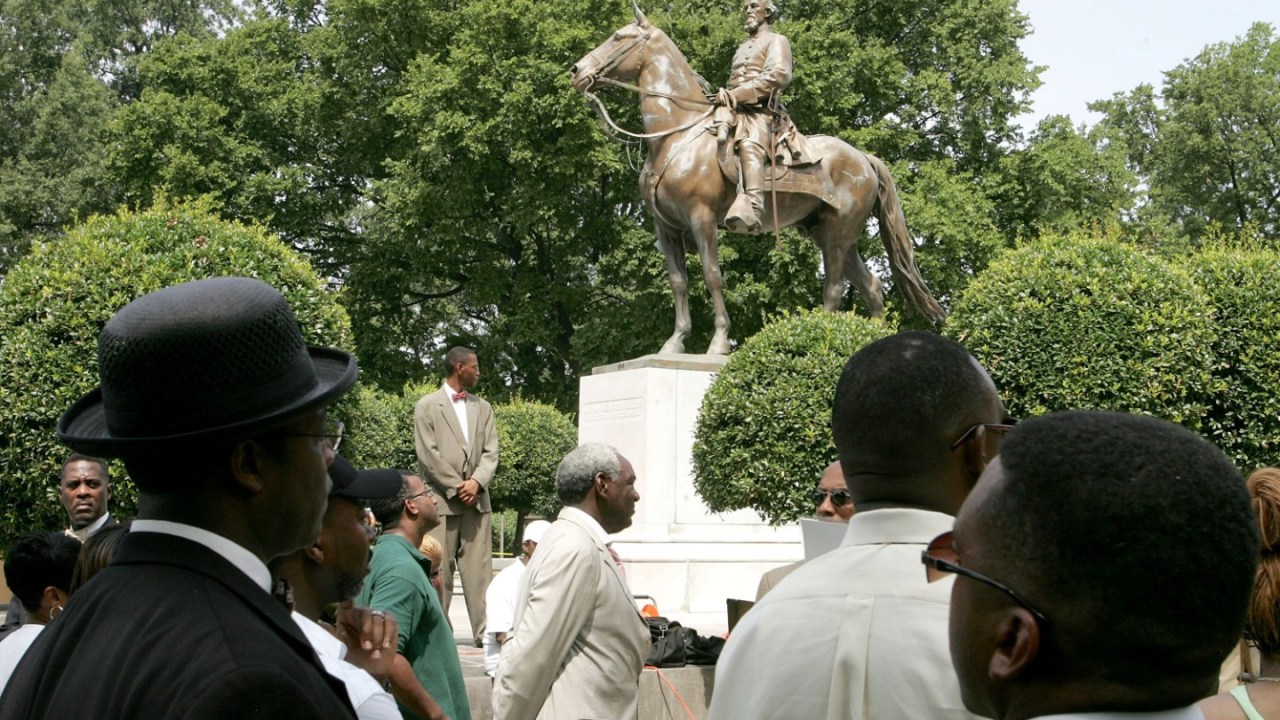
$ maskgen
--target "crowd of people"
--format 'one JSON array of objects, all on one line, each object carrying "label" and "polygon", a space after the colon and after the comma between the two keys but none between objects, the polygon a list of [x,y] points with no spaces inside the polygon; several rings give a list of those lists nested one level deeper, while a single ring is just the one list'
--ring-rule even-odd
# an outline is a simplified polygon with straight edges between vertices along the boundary
[{"label": "crowd of people", "polygon": [[[639,679],[651,640],[609,536],[630,526],[638,497],[636,469],[615,447],[587,442],[565,455],[555,475],[561,513],[524,529],[522,556],[493,580],[474,544],[488,527],[488,492],[498,453],[490,406],[467,392],[479,376],[475,352],[457,347],[446,358],[447,380],[414,410],[419,470],[357,469],[337,454],[344,429],[325,413],[355,382],[358,368],[345,351],[305,346],[284,297],[256,279],[216,277],[145,294],[115,314],[100,334],[100,387],[75,403],[58,421],[58,437],[71,449],[58,482],[67,528],[24,535],[5,552],[4,576],[14,595],[0,638],[0,718],[471,718],[471,710],[448,612],[451,566],[461,571],[474,641],[483,646],[498,720],[632,719],[637,716]],[[849,358],[835,390],[830,429],[839,457],[810,492],[818,518],[848,525],[837,550],[765,574],[754,606],[731,632],[716,669],[709,718],[1124,718],[1128,720],[1233,720],[1280,717],[1280,470],[1268,467],[1245,480],[1220,450],[1186,428],[1149,417],[1102,411],[1057,412],[1019,422],[1009,417],[990,374],[960,344],[929,332],[903,332],[869,344]],[[139,494],[138,518],[122,524],[110,515],[111,479],[106,458],[121,458]]]}]

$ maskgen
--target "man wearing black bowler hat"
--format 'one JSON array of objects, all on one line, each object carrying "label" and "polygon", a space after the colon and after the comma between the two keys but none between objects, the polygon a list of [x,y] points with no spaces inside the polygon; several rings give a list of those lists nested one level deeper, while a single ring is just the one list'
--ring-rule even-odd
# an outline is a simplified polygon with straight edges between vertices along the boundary
[{"label": "man wearing black bowler hat", "polygon": [[217,278],[181,284],[143,296],[123,308],[106,324],[98,340],[101,387],[77,401],[58,421],[59,439],[80,453],[122,458],[139,492],[139,513],[112,564],[72,598],[61,616],[30,649],[0,699],[0,718],[354,718],[343,684],[327,674],[299,628],[271,594],[267,561],[311,544],[319,536],[330,482],[327,472],[340,428],[327,420],[324,410],[354,384],[358,371],[351,356],[338,350],[305,346],[287,301],[271,287],[249,278]]}]

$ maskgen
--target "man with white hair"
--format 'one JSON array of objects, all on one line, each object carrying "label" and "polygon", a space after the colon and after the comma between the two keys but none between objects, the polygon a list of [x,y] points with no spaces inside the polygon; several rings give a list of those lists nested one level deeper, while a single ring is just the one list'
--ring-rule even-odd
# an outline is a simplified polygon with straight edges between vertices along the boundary
[{"label": "man with white hair", "polygon": [[522,554],[495,576],[486,593],[486,630],[483,643],[485,672],[491,677],[496,677],[502,644],[507,640],[514,624],[515,605],[519,588],[519,583],[525,572],[528,563],[550,523],[544,520],[534,520],[525,527],[522,542]]},{"label": "man with white hair", "polygon": [[497,720],[578,720],[582,718],[635,718],[637,713],[639,678],[649,646],[649,630],[635,607],[631,594],[607,547],[608,535],[629,527],[639,496],[635,489],[636,476],[630,462],[607,444],[587,443],[566,454],[557,471],[557,493],[565,507],[545,534],[521,581],[512,634],[504,646],[493,701]]}]

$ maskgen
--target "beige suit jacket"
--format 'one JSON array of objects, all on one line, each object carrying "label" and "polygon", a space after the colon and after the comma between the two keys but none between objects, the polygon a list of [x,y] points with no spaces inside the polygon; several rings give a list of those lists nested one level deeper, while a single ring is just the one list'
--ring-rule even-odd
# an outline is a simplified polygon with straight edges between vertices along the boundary
[{"label": "beige suit jacket", "polygon": [[457,486],[468,477],[474,477],[486,491],[481,493],[475,509],[486,514],[491,511],[488,488],[498,464],[498,439],[492,406],[481,398],[468,394],[466,402],[470,442],[466,442],[450,399],[442,388],[421,398],[415,406],[414,417],[415,451],[425,478],[442,501],[438,505],[440,515],[460,515],[469,508],[457,497]]},{"label": "beige suit jacket", "polygon": [[493,701],[496,720],[578,720],[600,718],[610,720],[633,720],[636,716],[639,677],[650,645],[648,627],[637,611],[631,594],[601,539],[582,517],[565,512],[544,535],[519,585],[513,635],[503,646]]}]

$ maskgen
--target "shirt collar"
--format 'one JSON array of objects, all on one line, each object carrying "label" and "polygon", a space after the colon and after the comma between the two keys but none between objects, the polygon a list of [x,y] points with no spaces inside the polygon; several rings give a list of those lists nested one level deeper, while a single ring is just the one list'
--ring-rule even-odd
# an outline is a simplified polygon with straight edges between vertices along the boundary
[{"label": "shirt collar", "polygon": [[245,574],[265,592],[270,592],[271,578],[268,568],[260,559],[248,550],[227,538],[199,527],[169,521],[138,519],[132,522],[129,532],[152,532],[180,537],[205,546],[225,559]]},{"label": "shirt collar", "polygon": [[86,528],[86,534],[91,535],[101,529],[110,518],[110,512],[106,512]]},{"label": "shirt collar", "polygon": [[[456,391],[446,382],[442,383],[442,389],[445,393],[447,398],[452,402],[465,402],[465,398],[461,400],[455,401],[453,400],[453,396],[460,391]],[[465,389],[460,392],[465,392]]]},{"label": "shirt collar", "polygon": [[854,512],[841,546],[899,543],[927,544],[939,535],[953,529],[955,517],[944,513],[910,508],[888,508],[884,509]]},{"label": "shirt collar", "polygon": [[600,539],[603,544],[608,545],[611,541],[608,534],[595,518],[575,507],[565,506],[560,512],[559,517],[564,517],[566,513],[575,517],[589,528]]}]

